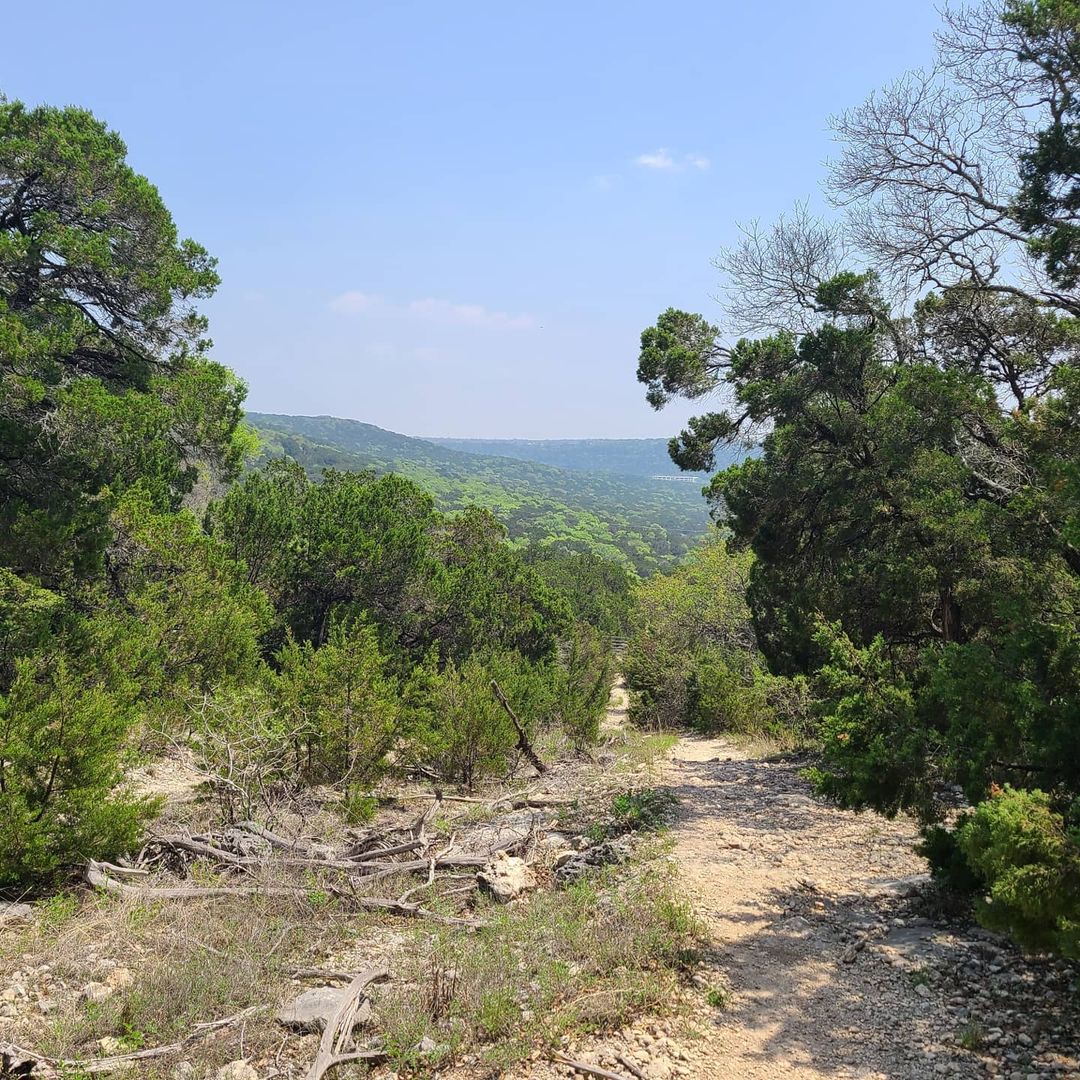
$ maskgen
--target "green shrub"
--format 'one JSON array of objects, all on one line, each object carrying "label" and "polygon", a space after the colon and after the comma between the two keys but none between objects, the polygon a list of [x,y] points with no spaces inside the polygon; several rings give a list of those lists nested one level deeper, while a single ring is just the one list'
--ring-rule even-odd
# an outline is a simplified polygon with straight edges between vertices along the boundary
[{"label": "green shrub", "polygon": [[599,726],[608,700],[613,672],[610,650],[589,625],[580,625],[572,636],[559,660],[552,664],[554,721],[559,724],[576,749],[582,750],[596,742],[599,732]]},{"label": "green shrub", "polygon": [[116,696],[78,674],[62,653],[42,653],[16,661],[14,679],[8,692],[0,697],[0,888],[50,878],[88,857],[113,858],[134,846],[142,822],[154,809],[153,802],[129,795],[122,787],[125,739],[134,715]]},{"label": "green shrub", "polygon": [[[430,663],[417,675],[410,693],[412,717],[411,730],[414,755],[445,779],[470,786],[481,776],[507,772],[517,744],[517,734],[510,720],[491,690],[492,669],[488,663],[473,657],[458,665],[451,663],[440,673]],[[523,722],[529,721],[528,702],[522,703],[515,692],[520,688],[514,684],[503,686]]]},{"label": "green shrub", "polygon": [[1020,791],[1007,786],[979,805],[957,829],[957,844],[973,872],[985,883],[983,895],[975,903],[980,922],[992,929],[1008,932],[1026,947],[1056,951],[1072,957],[1080,956],[1080,830],[1053,807],[1049,796],[1040,790]]},{"label": "green shrub", "polygon": [[365,786],[380,772],[399,728],[400,714],[395,682],[386,675],[387,661],[380,650],[374,627],[351,621],[334,624],[323,647],[290,640],[276,657],[280,671],[270,678],[270,688],[284,728],[303,746],[302,771],[308,782],[331,782],[349,788],[354,785]]}]

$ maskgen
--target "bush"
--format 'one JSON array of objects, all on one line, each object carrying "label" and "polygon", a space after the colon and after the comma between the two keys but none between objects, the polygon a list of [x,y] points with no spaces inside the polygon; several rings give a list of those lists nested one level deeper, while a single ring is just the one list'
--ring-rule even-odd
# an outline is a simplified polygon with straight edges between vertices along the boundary
[{"label": "bush", "polygon": [[1009,933],[1025,947],[1057,951],[1070,957],[1080,957],[1080,827],[1055,810],[1047,793],[1037,790],[1020,791],[1006,786],[978,805],[956,830],[957,846],[985,890],[976,903],[976,913],[984,926]]},{"label": "bush", "polygon": [[608,701],[613,673],[611,654],[596,632],[586,624],[581,624],[572,636],[558,661],[549,666],[552,688],[553,708],[552,721],[558,723],[576,749],[582,750],[596,742],[599,734],[599,725]]},{"label": "bush", "polygon": [[47,879],[88,857],[112,858],[133,847],[143,820],[156,809],[152,801],[129,795],[122,787],[125,739],[134,715],[116,696],[77,673],[62,653],[42,653],[15,661],[15,675],[9,691],[0,697],[0,888]]},{"label": "bush", "polygon": [[[470,786],[482,775],[507,772],[517,744],[517,734],[508,716],[495,698],[491,688],[492,667],[479,658],[471,657],[459,665],[450,663],[439,673],[430,660],[417,674],[411,687],[413,752],[425,764],[445,779]],[[518,715],[526,725],[535,702],[520,704],[515,685],[502,687],[521,710]]]},{"label": "bush", "polygon": [[280,672],[270,678],[270,688],[286,730],[291,731],[303,747],[302,770],[309,782],[329,782],[341,785],[347,790],[354,785],[367,786],[380,772],[398,731],[400,716],[395,682],[386,675],[386,660],[380,650],[375,629],[363,623],[344,622],[333,625],[326,643],[320,648],[290,640],[276,657]]}]

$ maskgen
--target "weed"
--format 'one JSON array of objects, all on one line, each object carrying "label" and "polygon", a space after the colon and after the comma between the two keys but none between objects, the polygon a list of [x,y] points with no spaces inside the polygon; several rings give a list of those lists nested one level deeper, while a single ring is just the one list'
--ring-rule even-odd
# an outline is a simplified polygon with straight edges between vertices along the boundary
[{"label": "weed", "polygon": [[917,968],[912,970],[907,974],[910,982],[913,987],[924,986],[928,986],[930,982],[930,977],[928,971],[924,968]]},{"label": "weed", "polygon": [[37,905],[43,930],[54,932],[58,930],[78,913],[80,905],[77,897],[73,894],[65,892],[59,892],[47,898]]},{"label": "weed", "polygon": [[731,992],[728,988],[716,986],[709,989],[706,994],[706,1001],[711,1007],[719,1009],[726,1009],[730,1003],[731,999]]},{"label": "weed", "polygon": [[641,1010],[662,1011],[669,1007],[682,977],[696,961],[697,926],[687,905],[676,895],[668,868],[635,863],[619,868],[608,867],[559,891],[536,893],[528,905],[487,910],[485,927],[475,934],[452,928],[419,933],[405,960],[401,978],[377,992],[376,1008],[383,1020],[393,1063],[402,1069],[410,1066],[410,1051],[425,1035],[439,1045],[449,1044],[478,1053],[487,1066],[505,1071],[540,1045],[554,1045],[565,1034],[614,1029]]},{"label": "weed", "polygon": [[957,1043],[966,1050],[974,1052],[982,1048],[984,1041],[984,1031],[980,1024],[974,1021],[970,1021],[958,1032]]},{"label": "weed", "polygon": [[644,789],[636,791],[628,791],[615,796],[611,805],[611,811],[614,818],[616,828],[620,831],[650,831],[658,829],[666,824],[677,801],[677,797],[668,789]]},{"label": "weed", "polygon": [[379,802],[376,796],[349,789],[342,801],[342,812],[347,824],[354,826],[365,824],[373,820],[379,809]]},{"label": "weed", "polygon": [[615,744],[616,753],[619,759],[617,767],[622,771],[635,771],[642,766],[652,766],[665,756],[678,743],[678,734],[671,732],[645,732],[632,727],[621,730],[621,745]]}]

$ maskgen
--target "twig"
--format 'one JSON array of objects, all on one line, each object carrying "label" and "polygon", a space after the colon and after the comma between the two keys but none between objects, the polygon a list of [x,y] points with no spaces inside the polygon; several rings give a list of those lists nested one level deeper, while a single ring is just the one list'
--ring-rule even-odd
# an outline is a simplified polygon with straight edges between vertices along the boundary
[{"label": "twig", "polygon": [[9,1042],[0,1041],[0,1053],[4,1058],[19,1057],[30,1059],[36,1064],[44,1067],[45,1075],[60,1076],[71,1073],[101,1073],[126,1068],[130,1063],[162,1057],[182,1050],[213,1032],[242,1021],[265,1007],[257,1004],[227,1018],[195,1025],[191,1033],[178,1042],[118,1055],[95,1059],[52,1059]]},{"label": "twig", "polygon": [[548,773],[548,768],[536,753],[529,741],[523,726],[511,707],[510,703],[497,681],[493,679],[490,684],[492,690],[512,721],[518,736],[518,746],[540,775]]},{"label": "twig", "polygon": [[574,1060],[560,1053],[555,1053],[550,1056],[552,1060],[572,1068],[577,1071],[608,1080],[627,1080],[624,1074],[614,1072],[586,1063]]}]

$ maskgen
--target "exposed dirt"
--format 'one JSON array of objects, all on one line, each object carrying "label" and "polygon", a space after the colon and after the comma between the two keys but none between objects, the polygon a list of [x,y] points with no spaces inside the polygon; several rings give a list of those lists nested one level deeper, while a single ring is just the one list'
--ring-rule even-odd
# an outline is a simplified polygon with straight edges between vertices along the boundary
[{"label": "exposed dirt", "polygon": [[[680,739],[662,776],[681,800],[673,854],[684,889],[706,928],[713,954],[674,1016],[661,1022],[645,1021],[622,1033],[567,1047],[568,1055],[624,1076],[726,1078],[733,1080],[816,1080],[822,1078],[1006,1077],[1015,1080],[1080,1076],[1076,1055],[1076,1022],[1070,994],[1076,975],[1070,964],[1022,957],[1003,941],[965,923],[927,917],[925,866],[912,850],[916,835],[912,822],[840,810],[812,796],[798,761],[753,759],[733,741],[685,735]],[[570,1074],[565,1066],[535,1064],[519,1075],[535,1078]],[[625,714],[625,691],[617,687],[608,724],[619,724]]]}]

